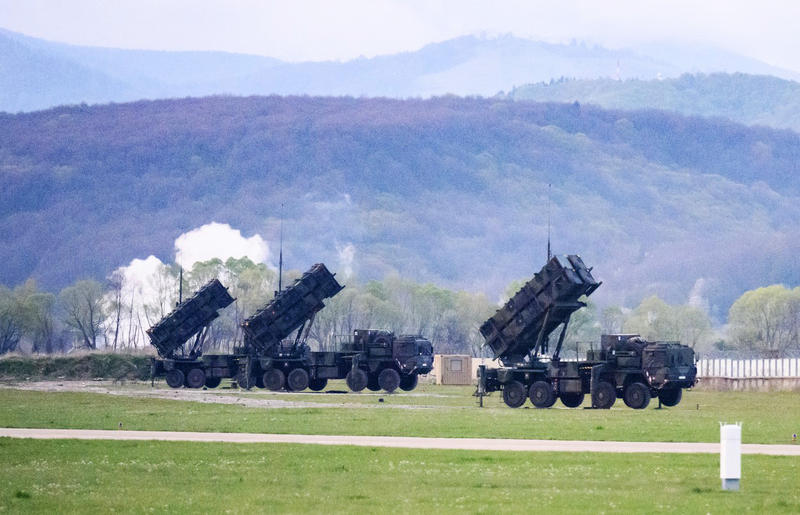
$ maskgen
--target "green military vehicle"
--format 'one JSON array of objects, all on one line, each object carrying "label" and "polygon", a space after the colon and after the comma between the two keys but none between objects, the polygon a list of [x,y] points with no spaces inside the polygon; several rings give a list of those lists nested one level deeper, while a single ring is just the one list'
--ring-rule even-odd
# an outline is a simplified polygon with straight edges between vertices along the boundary
[{"label": "green military vehicle", "polygon": [[417,387],[419,374],[426,374],[431,371],[433,364],[433,350],[430,341],[418,335],[398,335],[385,331],[359,329],[354,331],[353,341],[341,345],[338,351],[331,353],[311,353],[349,367],[344,377],[349,388],[353,391],[360,391],[366,388],[372,391],[384,390],[390,393],[398,388],[408,392]]},{"label": "green military vehicle", "polygon": [[[578,299],[591,294],[600,286],[578,255],[555,256],[479,329],[501,365],[497,370],[479,366],[478,396],[501,390],[505,404],[514,408],[522,406],[528,398],[536,408],[551,408],[558,398],[567,408],[583,405],[585,394],[591,394],[593,408],[609,409],[617,398],[622,398],[630,408],[644,409],[654,395],[665,405],[672,406],[680,401],[683,388],[690,388],[697,382],[693,349],[675,342],[647,342],[636,335],[603,335],[600,349],[589,351],[585,360],[561,360],[560,354],[571,315],[586,305]],[[549,336],[560,327],[558,340],[553,352],[549,352]]]},{"label": "green military vehicle", "polygon": [[233,377],[237,371],[237,365],[235,357],[231,355],[203,355],[203,346],[209,325],[219,316],[218,311],[235,302],[228,291],[217,279],[213,279],[184,301],[180,302],[173,311],[147,330],[150,343],[156,348],[160,358],[151,358],[151,377],[165,376],[167,384],[173,388],[187,387],[192,388],[208,387],[213,388],[219,385],[222,379]]},{"label": "green military vehicle", "polygon": [[[317,264],[300,278],[242,324],[245,335],[245,355],[239,361],[239,384],[247,388],[257,386],[275,390],[301,391],[307,389],[319,392],[326,387],[329,379],[345,379],[351,391],[360,391],[366,388],[374,391],[381,390],[392,392],[398,388],[408,391],[416,387],[419,374],[428,373],[432,367],[433,356],[431,342],[418,335],[395,335],[391,332],[374,330],[355,330],[351,341],[342,344],[334,351],[312,351],[306,342],[317,312],[324,307],[324,300],[337,294],[343,288],[323,264]],[[294,340],[284,340],[295,332]]]}]

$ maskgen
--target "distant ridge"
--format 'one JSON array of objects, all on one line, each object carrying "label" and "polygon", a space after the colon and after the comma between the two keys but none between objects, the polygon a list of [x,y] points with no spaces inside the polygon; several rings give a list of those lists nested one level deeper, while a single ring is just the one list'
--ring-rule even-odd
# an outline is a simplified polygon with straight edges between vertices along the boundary
[{"label": "distant ridge", "polygon": [[658,109],[678,112],[682,114],[726,118],[750,125],[760,125],[790,129],[800,132],[800,83],[769,76],[718,73],[714,74],[683,75],[679,78],[659,80],[629,80],[621,81],[606,79],[582,80],[564,80],[520,86],[507,95],[515,100],[566,102],[579,102],[617,109]]},{"label": "distant ridge", "polygon": [[656,45],[636,50],[614,50],[581,44],[550,44],[509,36],[490,38],[466,36],[428,45],[416,51],[341,62],[317,62],[289,63],[268,57],[218,52],[166,52],[85,47],[51,42],[0,29],[0,94],[0,112],[32,111],[66,104],[123,102],[141,99],[178,98],[219,94],[242,95],[317,95],[409,98],[451,94],[491,96],[516,86],[566,77],[580,79],[613,78],[638,78],[675,77],[687,72],[739,72],[797,79],[800,74],[773,67],[753,59],[712,48],[685,48]]}]

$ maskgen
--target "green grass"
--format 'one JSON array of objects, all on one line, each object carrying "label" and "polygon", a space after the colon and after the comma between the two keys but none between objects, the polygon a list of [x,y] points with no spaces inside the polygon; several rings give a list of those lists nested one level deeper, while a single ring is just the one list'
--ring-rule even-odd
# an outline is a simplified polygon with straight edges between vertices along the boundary
[{"label": "green grass", "polygon": [[[792,433],[800,433],[800,395],[792,393],[687,392],[682,403],[676,408],[632,410],[619,403],[611,410],[567,409],[512,409],[502,406],[495,395],[483,410],[475,406],[470,387],[460,389],[463,396],[449,402],[464,402],[465,406],[440,406],[441,397],[429,397],[432,407],[425,409],[404,409],[377,402],[380,397],[355,394],[308,396],[349,400],[369,398],[376,408],[289,408],[275,409],[253,408],[236,405],[125,397],[91,393],[48,393],[0,388],[0,426],[13,427],[116,429],[121,421],[124,429],[132,430],[377,435],[442,437],[528,438],[582,440],[663,441],[719,442],[719,422],[743,422],[743,443],[790,443]],[[424,404],[426,397],[400,394],[387,397],[393,402],[408,404],[411,398]],[[446,387],[443,392],[459,392],[453,387]],[[246,393],[254,398],[268,394]],[[428,391],[435,393],[439,387],[431,386]]]},{"label": "green grass", "polygon": [[441,451],[301,445],[88,441],[38,441],[0,438],[0,512],[64,513],[152,512],[251,512],[359,512],[363,513],[428,512],[514,512],[601,513],[605,512],[726,513],[741,511],[775,513],[800,511],[800,463],[793,457],[743,456],[741,492],[723,492],[720,488],[718,457],[711,455],[612,454]]}]

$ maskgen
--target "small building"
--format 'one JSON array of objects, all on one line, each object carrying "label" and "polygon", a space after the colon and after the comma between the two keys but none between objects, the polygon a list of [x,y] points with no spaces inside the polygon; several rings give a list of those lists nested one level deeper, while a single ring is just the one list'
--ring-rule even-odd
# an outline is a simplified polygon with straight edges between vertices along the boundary
[{"label": "small building", "polygon": [[473,380],[472,375],[472,358],[468,355],[449,355],[435,354],[434,359],[433,372],[436,377],[436,384],[453,385],[467,385],[472,384]]}]

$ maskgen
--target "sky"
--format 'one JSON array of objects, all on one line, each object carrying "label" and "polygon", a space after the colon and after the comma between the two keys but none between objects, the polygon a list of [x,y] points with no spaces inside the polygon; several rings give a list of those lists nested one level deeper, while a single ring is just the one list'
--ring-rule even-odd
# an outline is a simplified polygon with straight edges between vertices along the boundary
[{"label": "sky", "polygon": [[647,42],[703,43],[746,55],[777,66],[800,71],[800,2],[793,0],[675,0],[667,1],[579,0],[545,1],[527,0],[339,0],[331,1],[289,0],[0,0],[0,27],[49,40],[83,45],[162,50],[215,50],[271,56],[288,61],[342,60],[415,50],[427,44],[467,34],[492,35],[508,34],[560,44],[575,40],[612,48],[631,47]]}]

